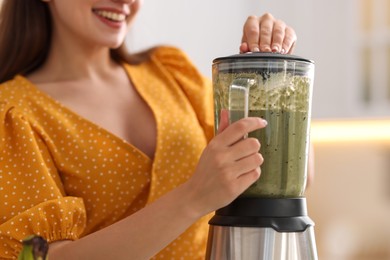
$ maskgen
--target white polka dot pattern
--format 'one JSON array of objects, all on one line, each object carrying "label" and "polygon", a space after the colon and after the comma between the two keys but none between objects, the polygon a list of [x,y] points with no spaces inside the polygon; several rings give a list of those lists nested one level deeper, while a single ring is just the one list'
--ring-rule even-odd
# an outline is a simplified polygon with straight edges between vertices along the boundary
[{"label": "white polka dot pattern", "polygon": [[[136,148],[105,130],[72,112],[40,91],[25,78],[20,76],[0,86],[0,258],[14,259],[20,249],[20,240],[32,233],[42,235],[50,241],[65,239],[77,239],[107,226],[133,213],[188,179],[193,172],[201,152],[212,135],[213,124],[210,82],[202,78],[183,53],[176,49],[162,46],[153,53],[150,61],[137,65],[124,65],[138,91],[150,106],[155,116],[157,125],[157,146],[154,162]],[[153,259],[203,259],[207,234],[207,216],[196,223]]]}]

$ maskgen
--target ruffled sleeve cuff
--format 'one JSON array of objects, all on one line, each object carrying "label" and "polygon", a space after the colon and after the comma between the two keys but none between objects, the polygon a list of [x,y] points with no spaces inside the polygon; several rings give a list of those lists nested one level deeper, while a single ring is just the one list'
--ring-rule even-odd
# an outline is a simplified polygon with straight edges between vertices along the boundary
[{"label": "ruffled sleeve cuff", "polygon": [[33,234],[42,236],[49,242],[60,240],[75,240],[79,238],[85,229],[86,223],[86,213],[84,204],[82,198],[70,197],[64,197],[60,199],[46,201],[31,208],[8,220],[0,225],[0,259],[15,259],[21,250],[21,241],[26,237]]}]

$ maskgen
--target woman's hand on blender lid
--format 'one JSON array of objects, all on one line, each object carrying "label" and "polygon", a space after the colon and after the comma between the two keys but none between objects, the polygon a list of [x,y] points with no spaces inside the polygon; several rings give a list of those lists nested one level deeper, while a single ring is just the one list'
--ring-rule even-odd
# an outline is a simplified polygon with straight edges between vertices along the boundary
[{"label": "woman's hand on blender lid", "polygon": [[266,13],[261,16],[249,16],[243,26],[243,34],[240,47],[240,53],[253,52],[272,52],[284,54],[292,54],[297,38],[296,34],[293,28],[287,25],[284,21],[277,19],[270,13]]}]

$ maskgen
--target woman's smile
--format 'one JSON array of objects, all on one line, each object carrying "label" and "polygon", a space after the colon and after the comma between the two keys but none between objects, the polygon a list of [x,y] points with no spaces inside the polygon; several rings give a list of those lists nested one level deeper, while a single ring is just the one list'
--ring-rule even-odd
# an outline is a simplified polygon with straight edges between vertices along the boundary
[{"label": "woman's smile", "polygon": [[127,21],[126,20],[127,15],[125,13],[110,9],[93,9],[93,13],[103,22],[111,27],[117,28],[121,26],[123,22]]}]

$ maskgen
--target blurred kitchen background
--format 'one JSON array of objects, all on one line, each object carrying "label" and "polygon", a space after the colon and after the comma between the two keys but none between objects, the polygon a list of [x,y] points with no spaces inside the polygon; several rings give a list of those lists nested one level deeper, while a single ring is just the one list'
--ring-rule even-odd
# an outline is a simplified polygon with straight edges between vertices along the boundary
[{"label": "blurred kitchen background", "polygon": [[312,121],[312,139],[315,155],[315,179],[308,189],[307,194],[309,215],[316,223],[315,230],[319,256],[320,260],[390,260],[390,0],[208,0],[185,1],[180,0],[145,0],[140,15],[128,37],[128,44],[133,51],[139,50],[158,44],[168,44],[177,46],[184,50],[205,75],[211,77],[211,65],[214,58],[238,53],[243,24],[247,16],[253,14],[258,15],[268,12],[285,21],[297,31],[298,39],[295,54],[315,61],[316,67],[313,102]]}]

